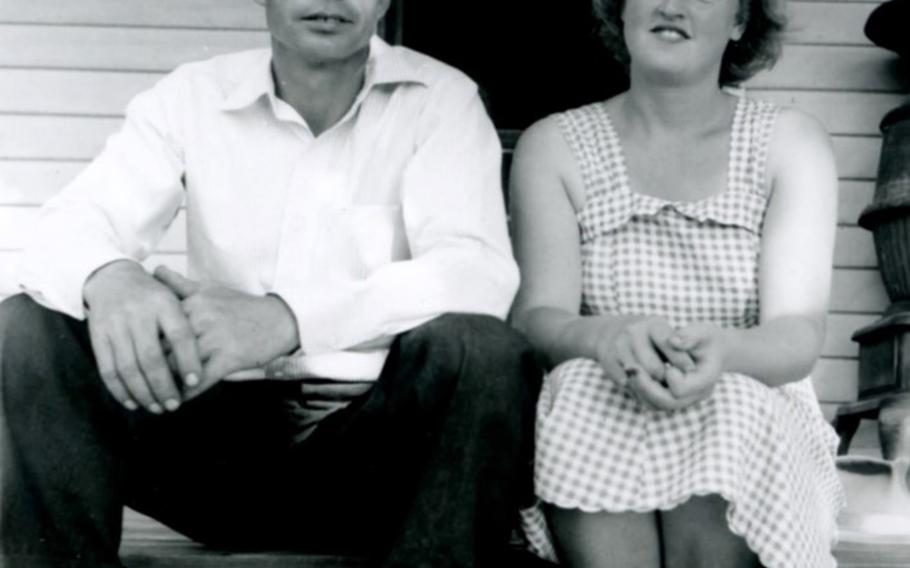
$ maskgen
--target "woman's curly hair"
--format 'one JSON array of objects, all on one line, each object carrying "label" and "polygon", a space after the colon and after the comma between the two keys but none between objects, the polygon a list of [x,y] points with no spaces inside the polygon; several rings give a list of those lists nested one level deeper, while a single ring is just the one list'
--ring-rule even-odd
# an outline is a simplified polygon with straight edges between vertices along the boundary
[{"label": "woman's curly hair", "polygon": [[[781,51],[782,35],[786,25],[786,16],[782,13],[782,0],[738,0],[739,4],[738,19],[747,21],[743,36],[737,41],[730,41],[724,53],[718,83],[723,86],[738,85],[763,69],[771,67],[777,60]],[[628,69],[630,58],[623,35],[623,25],[621,17],[624,0],[592,0],[593,11],[598,23],[600,37],[606,47],[621,64]]]}]

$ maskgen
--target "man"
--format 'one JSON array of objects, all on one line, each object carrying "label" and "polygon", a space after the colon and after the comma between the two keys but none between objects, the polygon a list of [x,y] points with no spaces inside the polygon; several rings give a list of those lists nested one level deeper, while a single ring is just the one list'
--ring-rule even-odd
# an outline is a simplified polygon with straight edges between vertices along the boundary
[{"label": "man", "polygon": [[[528,488],[529,434],[536,368],[527,346],[502,323],[518,283],[509,247],[499,181],[499,144],[472,82],[450,67],[406,49],[389,47],[373,35],[389,0],[263,0],[272,40],[271,50],[245,52],[183,66],[131,102],[124,125],[90,166],[47,206],[22,268],[23,294],[0,304],[0,378],[3,402],[2,557],[5,566],[116,567],[123,505],[129,505],[204,543],[238,549],[303,548],[363,553],[383,566],[502,566],[513,512]],[[152,275],[136,262],[147,256],[183,204],[186,208],[189,278],[161,266]]]}]

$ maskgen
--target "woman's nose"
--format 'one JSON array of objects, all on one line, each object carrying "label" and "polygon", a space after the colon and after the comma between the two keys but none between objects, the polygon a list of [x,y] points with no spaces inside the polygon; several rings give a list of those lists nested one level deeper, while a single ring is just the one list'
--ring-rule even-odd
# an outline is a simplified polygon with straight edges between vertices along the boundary
[{"label": "woman's nose", "polygon": [[675,19],[681,17],[683,12],[683,6],[688,0],[659,0],[656,8],[659,14],[668,19]]}]

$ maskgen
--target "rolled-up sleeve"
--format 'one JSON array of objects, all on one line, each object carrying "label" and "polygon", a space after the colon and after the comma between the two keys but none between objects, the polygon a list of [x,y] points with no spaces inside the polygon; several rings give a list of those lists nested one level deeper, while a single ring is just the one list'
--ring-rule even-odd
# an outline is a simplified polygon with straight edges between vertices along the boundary
[{"label": "rolled-up sleeve", "polygon": [[488,314],[504,319],[518,287],[519,276],[509,241],[501,179],[501,145],[474,84],[463,78],[434,86],[423,109],[414,119],[420,121],[416,148],[401,177],[401,209],[411,258],[382,265],[366,278],[301,296],[293,290],[277,290],[297,316],[303,353],[316,354],[353,348],[365,344],[377,344],[447,312]]},{"label": "rolled-up sleeve", "polygon": [[125,120],[120,130],[109,138],[101,154],[63,190],[47,202],[29,239],[19,267],[19,287],[45,306],[81,319],[85,317],[82,293],[85,280],[102,265],[118,259],[142,260],[150,253],[176,215],[183,198],[181,178],[184,170],[178,130],[173,126],[173,107],[180,98],[180,87],[175,78],[169,77],[150,90],[135,97],[128,107]]}]

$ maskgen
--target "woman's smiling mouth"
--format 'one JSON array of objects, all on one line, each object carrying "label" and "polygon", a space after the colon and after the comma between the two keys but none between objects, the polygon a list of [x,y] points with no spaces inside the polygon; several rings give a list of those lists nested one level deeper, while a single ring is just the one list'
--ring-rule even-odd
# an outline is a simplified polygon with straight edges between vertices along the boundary
[{"label": "woman's smiling mouth", "polygon": [[662,24],[653,27],[650,31],[658,36],[662,39],[670,41],[681,41],[690,39],[690,35],[684,30],[678,27],[666,24]]}]

